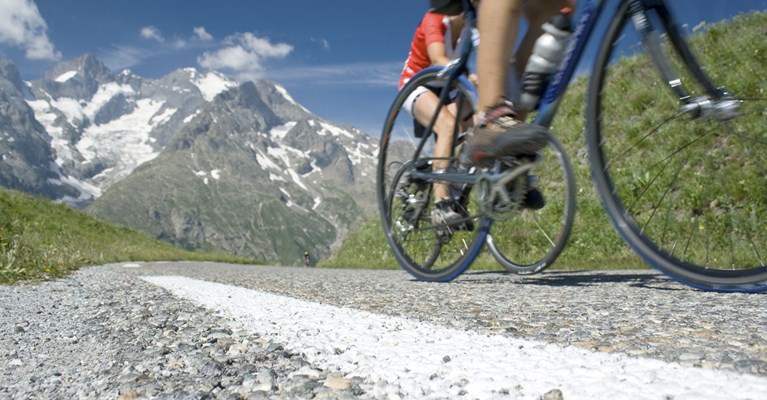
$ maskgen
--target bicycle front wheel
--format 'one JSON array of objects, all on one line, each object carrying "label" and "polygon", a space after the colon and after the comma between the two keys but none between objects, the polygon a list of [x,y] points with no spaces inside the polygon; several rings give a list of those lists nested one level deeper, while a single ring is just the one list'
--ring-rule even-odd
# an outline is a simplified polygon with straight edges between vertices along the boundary
[{"label": "bicycle front wheel", "polygon": [[522,210],[510,219],[494,221],[487,239],[488,247],[498,263],[509,271],[521,274],[532,274],[540,272],[552,264],[564,249],[572,229],[575,212],[575,182],[572,168],[564,148],[553,135],[549,140],[549,145],[540,151],[541,161],[531,172],[537,179],[535,185],[545,197],[545,206],[539,210]]},{"label": "bicycle front wheel", "polygon": [[[475,197],[472,193],[467,191],[461,212],[468,220],[460,227],[445,226],[433,221],[433,182],[414,178],[415,171],[431,171],[434,160],[434,133],[426,132],[426,142],[421,146],[421,139],[416,138],[413,116],[402,108],[407,98],[417,89],[424,86],[439,88],[445,85],[445,81],[437,78],[438,68],[431,68],[416,74],[398,93],[388,114],[381,137],[377,170],[377,195],[382,225],[387,241],[398,263],[409,273],[420,280],[446,282],[454,279],[469,267],[480,251],[486,239],[489,220],[478,216]],[[452,103],[475,109],[471,86],[462,79],[453,82],[450,87]],[[451,169],[458,162],[455,154],[450,157]]]},{"label": "bicycle front wheel", "polygon": [[[767,83],[767,14],[762,12],[739,16],[733,20],[705,26],[684,38],[713,85],[695,76],[696,60],[681,57],[665,39],[675,35],[662,35],[660,49],[680,76],[671,86],[684,85],[692,98],[705,99],[697,102],[701,109],[717,103],[737,110],[737,116],[717,114],[716,108],[709,118],[698,118],[680,105],[680,99],[660,80],[650,57],[636,52],[639,40],[629,17],[627,2],[619,9],[619,18],[614,19],[598,54],[589,92],[587,142],[594,181],[606,211],[621,236],[645,262],[682,283],[705,290],[726,291],[767,291]],[[654,27],[667,27],[658,14],[648,13],[648,19]]]}]

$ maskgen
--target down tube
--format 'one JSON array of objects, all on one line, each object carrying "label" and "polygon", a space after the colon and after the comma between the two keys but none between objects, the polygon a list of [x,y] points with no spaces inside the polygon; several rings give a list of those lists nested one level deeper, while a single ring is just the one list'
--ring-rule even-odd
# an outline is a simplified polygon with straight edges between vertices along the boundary
[{"label": "down tube", "polygon": [[578,21],[576,28],[569,41],[557,70],[547,87],[538,109],[534,123],[548,128],[551,124],[560,102],[561,98],[574,74],[596,25],[605,3],[603,0],[580,0],[585,2],[585,8]]}]

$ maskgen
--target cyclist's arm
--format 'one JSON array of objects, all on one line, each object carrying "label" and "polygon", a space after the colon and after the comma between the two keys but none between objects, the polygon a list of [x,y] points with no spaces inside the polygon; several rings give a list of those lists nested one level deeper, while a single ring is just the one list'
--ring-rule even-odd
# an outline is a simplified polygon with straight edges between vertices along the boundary
[{"label": "cyclist's arm", "polygon": [[445,47],[443,43],[437,42],[433,42],[427,46],[427,53],[431,62],[431,65],[442,66],[446,65],[450,61],[446,54]]}]

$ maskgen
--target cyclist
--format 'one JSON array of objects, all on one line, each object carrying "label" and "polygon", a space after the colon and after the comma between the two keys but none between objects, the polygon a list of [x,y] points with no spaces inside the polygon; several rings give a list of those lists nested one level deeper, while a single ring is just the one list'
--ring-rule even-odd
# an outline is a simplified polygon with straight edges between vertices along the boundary
[{"label": "cyclist", "polygon": [[[575,0],[483,0],[478,10],[478,27],[481,37],[481,43],[478,47],[476,65],[477,63],[479,114],[477,118],[473,136],[469,143],[471,150],[471,157],[475,164],[482,166],[491,165],[494,160],[501,157],[533,154],[547,145],[548,130],[542,126],[523,123],[518,116],[518,112],[505,95],[508,68],[516,38],[520,18],[523,14],[528,21],[529,29],[517,49],[514,59],[520,75],[526,64],[535,41],[542,33],[541,27],[546,20],[564,7],[575,7]],[[453,14],[461,11],[461,0],[431,0],[432,12],[438,13]],[[543,197],[537,189],[531,189],[526,195],[523,205],[529,208],[539,208],[543,206]]]},{"label": "cyclist", "polygon": [[[414,34],[409,54],[402,72],[398,86],[400,90],[414,74],[429,66],[443,66],[460,55],[460,46],[459,41],[464,25],[463,14],[449,16],[427,12],[422,19]],[[433,129],[437,136],[434,153],[435,160],[432,166],[434,171],[443,171],[447,168],[449,156],[451,152],[456,108],[455,103],[442,108],[435,122]],[[423,136],[423,125],[428,125],[439,100],[439,88],[419,87],[407,98],[403,107],[406,111],[413,115],[416,122],[416,137]],[[442,182],[435,182],[433,187],[435,204],[432,214],[432,222],[451,225],[464,218],[454,209],[453,200],[449,194],[449,184]],[[468,77],[476,83],[476,75]],[[469,119],[468,115],[461,119]],[[469,111],[469,106],[463,108]]]}]

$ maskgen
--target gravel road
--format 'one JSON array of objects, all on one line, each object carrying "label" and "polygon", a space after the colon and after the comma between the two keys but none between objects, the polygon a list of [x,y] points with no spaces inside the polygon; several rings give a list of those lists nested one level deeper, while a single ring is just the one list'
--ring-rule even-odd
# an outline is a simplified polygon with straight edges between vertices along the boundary
[{"label": "gravel road", "polygon": [[597,352],[626,354],[699,368],[737,372],[767,378],[767,295],[707,293],[684,287],[653,271],[551,272],[529,277],[470,271],[449,284],[415,282],[403,271],[324,270],[287,267],[262,267],[204,263],[140,263],[88,267],[67,278],[35,285],[0,286],[0,397],[5,398],[370,398],[369,382],[312,366],[303,354],[238,326],[223,316],[170,295],[167,291],[142,279],[146,276],[178,275],[244,287],[313,302],[420,320],[452,329],[542,341],[563,346],[569,345]]}]

